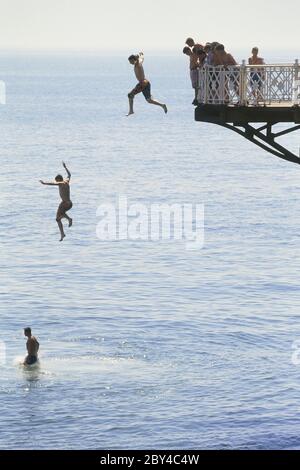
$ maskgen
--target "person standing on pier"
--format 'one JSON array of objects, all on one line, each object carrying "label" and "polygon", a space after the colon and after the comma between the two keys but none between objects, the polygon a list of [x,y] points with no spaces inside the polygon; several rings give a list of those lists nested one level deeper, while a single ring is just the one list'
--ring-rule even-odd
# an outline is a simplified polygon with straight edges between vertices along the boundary
[{"label": "person standing on pier", "polygon": [[185,46],[183,50],[183,54],[187,55],[189,57],[190,61],[190,77],[193,90],[194,88],[195,94],[192,104],[195,105],[197,104],[197,99],[198,79],[199,59],[199,57],[197,53],[192,50],[189,46]]},{"label": "person standing on pier", "polygon": [[[239,75],[238,71],[234,68],[237,64],[233,56],[229,53],[227,53],[223,44],[217,44],[214,49],[213,62],[214,66],[223,66],[224,70],[228,70],[228,68],[233,67],[227,74],[226,80],[223,86],[225,88],[223,89],[218,88],[216,95],[220,103],[223,99],[225,104],[229,102],[229,83],[231,83],[235,91],[238,101],[239,99]],[[217,76],[220,81],[220,72],[216,72]]]},{"label": "person standing on pier", "polygon": [[[262,89],[264,80],[265,80],[264,69],[263,67],[252,68],[250,75],[250,83],[255,101],[255,104],[258,104],[259,101],[263,99]],[[265,65],[264,59],[258,56],[259,51],[258,47],[253,47],[252,52],[252,56],[248,60],[248,64],[253,66],[256,65]]]},{"label": "person standing on pier", "polygon": [[248,60],[249,65],[264,65],[265,63],[263,58],[257,56],[259,51],[258,47],[253,47],[252,52],[252,58],[251,56]]},{"label": "person standing on pier", "polygon": [[134,98],[138,93],[142,92],[147,102],[154,105],[160,106],[166,114],[168,112],[166,104],[161,103],[153,98],[151,94],[151,86],[150,82],[146,79],[143,66],[144,59],[144,55],[141,51],[138,55],[131,55],[128,59],[130,64],[134,65],[134,69],[135,75],[138,81],[138,83],[134,89],[128,94],[129,104],[129,111],[127,116],[134,114],[133,107]]},{"label": "person standing on pier", "polygon": [[190,59],[190,75],[192,87],[195,91],[195,95],[194,99],[192,103],[194,106],[198,104],[197,100],[198,88],[198,74],[199,68],[203,66],[206,55],[204,48],[201,44],[197,43],[191,37],[187,38],[185,44],[187,45],[183,49],[183,54],[187,55]]}]

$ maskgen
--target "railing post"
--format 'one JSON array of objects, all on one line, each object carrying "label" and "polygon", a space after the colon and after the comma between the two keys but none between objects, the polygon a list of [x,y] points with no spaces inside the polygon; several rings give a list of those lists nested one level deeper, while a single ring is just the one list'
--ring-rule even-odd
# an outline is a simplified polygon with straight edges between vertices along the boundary
[{"label": "railing post", "polygon": [[227,73],[223,65],[221,68],[220,66],[220,77],[219,75],[220,81],[220,88],[219,86],[220,94],[219,96],[220,104],[224,104],[225,100],[225,93],[226,79],[226,75]]},{"label": "railing post", "polygon": [[197,90],[197,101],[202,104],[204,102],[205,90],[205,79],[204,72],[203,68],[199,68],[198,71]]},{"label": "railing post", "polygon": [[206,104],[207,96],[207,88],[206,84],[207,80],[207,69],[206,65],[204,65],[203,74],[203,84],[202,101],[205,105]]},{"label": "railing post", "polygon": [[239,99],[239,104],[243,106],[246,106],[247,104],[247,74],[246,63],[244,59],[240,68],[240,85],[239,90],[240,94]]},{"label": "railing post", "polygon": [[207,104],[208,98],[208,69],[207,65],[205,65],[204,82],[204,91],[203,100],[205,104]]},{"label": "railing post", "polygon": [[293,94],[293,105],[300,105],[300,67],[298,59],[295,59],[294,67]]}]

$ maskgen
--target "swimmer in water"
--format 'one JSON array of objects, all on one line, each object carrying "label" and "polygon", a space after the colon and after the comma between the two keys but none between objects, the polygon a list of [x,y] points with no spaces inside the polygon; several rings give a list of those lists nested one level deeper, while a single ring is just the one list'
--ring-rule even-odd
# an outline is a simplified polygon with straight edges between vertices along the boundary
[{"label": "swimmer in water", "polygon": [[63,241],[66,235],[65,235],[63,226],[62,221],[63,217],[67,219],[69,223],[69,227],[71,227],[74,221],[65,213],[72,208],[73,204],[70,198],[70,185],[71,173],[67,168],[65,163],[63,161],[63,166],[67,173],[67,178],[65,179],[60,175],[55,176],[55,182],[50,182],[48,183],[41,180],[40,179],[40,183],[44,185],[54,186],[58,186],[60,196],[62,200],[58,208],[56,216],[56,220],[60,231],[61,237],[60,241]]},{"label": "swimmer in water", "polygon": [[137,55],[131,55],[128,59],[130,64],[134,65],[134,69],[135,75],[138,81],[138,83],[134,89],[128,94],[129,102],[129,111],[127,116],[134,114],[133,107],[134,98],[137,94],[142,92],[146,100],[149,104],[153,104],[162,107],[165,113],[168,112],[166,104],[163,104],[154,99],[151,94],[151,85],[149,81],[145,78],[144,67],[143,69],[144,56],[142,52]]},{"label": "swimmer in water", "polygon": [[26,344],[28,355],[26,356],[23,364],[26,365],[32,365],[38,362],[38,357],[39,343],[37,340],[33,335],[32,337],[31,329],[32,328],[28,327],[24,329],[24,334],[28,339]]}]

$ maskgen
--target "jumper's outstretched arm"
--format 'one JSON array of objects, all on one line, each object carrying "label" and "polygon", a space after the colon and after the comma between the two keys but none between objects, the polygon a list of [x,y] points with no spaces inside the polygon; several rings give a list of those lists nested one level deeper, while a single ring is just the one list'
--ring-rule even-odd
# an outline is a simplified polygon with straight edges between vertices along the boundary
[{"label": "jumper's outstretched arm", "polygon": [[40,179],[40,183],[44,185],[52,186],[56,186],[60,183],[52,182],[45,182],[41,180]]}]

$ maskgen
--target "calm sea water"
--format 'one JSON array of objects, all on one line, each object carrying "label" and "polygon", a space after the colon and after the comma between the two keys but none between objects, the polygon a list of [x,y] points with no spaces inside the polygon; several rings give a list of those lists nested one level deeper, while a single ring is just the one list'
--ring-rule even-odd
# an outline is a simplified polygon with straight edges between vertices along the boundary
[{"label": "calm sea water", "polygon": [[[233,133],[219,127],[194,122],[190,82],[185,58],[146,57],[145,67],[152,84],[154,96],[169,104],[169,115],[137,96],[135,116],[126,119],[128,92],[135,83],[132,70],[125,57],[2,55],[0,73],[7,86],[7,106],[0,106],[1,156],[0,188],[1,260],[1,339],[6,345],[7,359],[1,366],[0,397],[0,448],[5,449],[223,448],[262,449],[300,447],[300,366],[292,363],[293,342],[300,339],[300,301],[299,168],[265,153]],[[102,242],[96,238],[97,208],[102,202],[113,202],[120,195],[127,195],[131,203],[197,203],[205,205],[205,243],[202,250],[187,251],[183,242]],[[74,225],[61,245],[55,219],[58,196],[56,188],[40,186],[38,179],[51,179],[61,170],[61,159],[68,163],[73,174],[72,189]],[[40,369],[27,373],[17,364],[26,352],[21,329],[30,325],[42,344]],[[298,153],[300,136],[295,133],[282,140]]]}]

